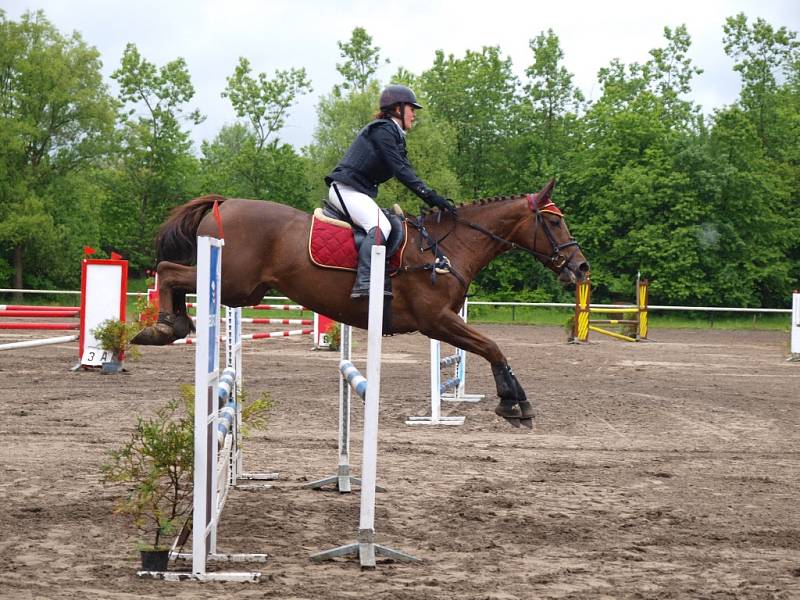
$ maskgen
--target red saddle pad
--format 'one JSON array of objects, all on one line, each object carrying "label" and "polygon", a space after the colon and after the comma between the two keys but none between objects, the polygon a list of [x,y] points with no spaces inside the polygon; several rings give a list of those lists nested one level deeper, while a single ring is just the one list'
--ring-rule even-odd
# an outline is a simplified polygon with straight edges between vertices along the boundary
[{"label": "red saddle pad", "polygon": [[[357,267],[357,252],[354,239],[353,229],[343,222],[320,218],[316,213],[313,215],[308,247],[310,260],[319,267],[350,270],[355,271]],[[403,247],[390,258],[388,263],[390,272],[396,272],[401,264],[403,251],[405,246],[405,241]]]}]

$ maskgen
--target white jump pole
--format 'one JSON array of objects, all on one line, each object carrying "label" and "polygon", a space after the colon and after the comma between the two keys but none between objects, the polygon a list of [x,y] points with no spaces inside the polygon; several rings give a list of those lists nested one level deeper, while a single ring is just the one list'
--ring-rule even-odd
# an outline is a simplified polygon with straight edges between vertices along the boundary
[{"label": "white jump pole", "polygon": [[312,555],[311,559],[316,561],[327,560],[339,556],[358,554],[362,569],[374,569],[376,565],[375,556],[379,554],[401,561],[418,561],[414,556],[375,543],[375,529],[374,525],[376,484],[380,385],[385,261],[385,246],[377,246],[372,247],[368,324],[367,384],[365,395],[361,497],[359,527],[356,543],[346,545]]},{"label": "white jump pole", "polygon": [[[456,351],[457,361],[455,364],[455,377],[459,382],[457,387],[451,392],[444,392],[441,396],[441,401],[462,402],[478,402],[486,397],[482,394],[469,394],[465,392],[466,380],[466,372],[467,352],[457,347]],[[468,320],[468,299],[465,298],[464,303],[458,314],[466,324]]]},{"label": "white jump pole", "polygon": [[800,361],[800,290],[794,290],[792,298],[791,338],[791,354],[790,361]]},{"label": "white jump pole", "polygon": [[[352,400],[352,389],[344,377],[339,377],[339,417],[338,440],[338,466],[336,474],[309,483],[305,486],[312,489],[318,489],[330,484],[335,484],[340,493],[348,493],[352,491],[351,484],[362,485],[361,479],[350,474],[349,454],[350,450],[350,408]],[[340,354],[340,363],[351,361],[352,347],[352,326],[342,324],[341,329]],[[385,491],[382,487],[377,486],[378,491]]]},{"label": "white jump pole", "polygon": [[244,462],[241,444],[242,440],[242,404],[239,396],[243,382],[242,355],[242,307],[234,308],[226,307],[226,367],[233,368],[236,374],[235,386],[232,395],[235,408],[235,417],[232,429],[233,448],[229,473],[229,485],[244,489],[250,489],[267,488],[272,486],[263,483],[239,484],[241,480],[260,482],[279,479],[279,473],[249,473],[244,471]]},{"label": "white jump pole", "polygon": [[409,416],[405,422],[408,425],[462,425],[465,420],[465,416],[441,416],[442,385],[441,380],[441,358],[440,353],[441,345],[439,341],[430,339],[430,378],[431,416]]},{"label": "white jump pole", "polygon": [[[483,399],[485,395],[471,394],[465,394],[466,358],[466,351],[456,348],[455,354],[442,359],[441,354],[441,341],[430,339],[430,382],[431,416],[411,416],[404,422],[408,425],[462,425],[466,419],[462,416],[441,416],[441,402],[445,400],[453,402],[477,402]],[[454,365],[454,377],[442,382],[442,369]],[[466,322],[467,318],[467,299],[459,312],[459,316]]]},{"label": "white jump pole", "polygon": [[34,347],[64,343],[66,343],[77,340],[79,336],[75,334],[73,335],[63,336],[43,339],[39,339],[8,343],[0,345],[0,350],[8,350]]}]

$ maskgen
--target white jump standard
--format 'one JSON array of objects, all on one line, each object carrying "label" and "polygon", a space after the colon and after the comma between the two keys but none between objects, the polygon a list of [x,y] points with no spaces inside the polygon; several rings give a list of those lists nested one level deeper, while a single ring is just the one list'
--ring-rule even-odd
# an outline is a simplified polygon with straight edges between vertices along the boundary
[{"label": "white jump standard", "polygon": [[[441,341],[430,339],[430,382],[431,416],[411,416],[405,421],[406,425],[462,425],[466,418],[462,416],[441,416],[441,401],[460,402],[477,402],[483,399],[484,395],[465,393],[466,366],[466,352],[458,347],[453,355],[441,358]],[[453,366],[453,377],[444,379],[442,370]],[[467,310],[467,300],[459,313],[462,319],[466,322]]]},{"label": "white jump standard", "polygon": [[[374,529],[379,408],[381,356],[385,259],[385,246],[376,246],[372,247],[370,292],[369,297],[367,373],[365,395],[361,497],[359,527],[356,542],[313,554],[310,560],[317,561],[328,560],[341,556],[358,555],[362,569],[374,569],[376,565],[375,555],[382,555],[401,561],[413,562],[419,560],[412,556],[376,543]],[[359,386],[362,382],[359,374],[351,376],[349,384]]]},{"label": "white jump standard", "polygon": [[[206,572],[206,561],[245,562],[265,562],[267,554],[217,554],[217,527],[230,485],[231,460],[229,454],[234,442],[230,429],[224,437],[223,454],[219,456],[218,436],[220,392],[235,401],[236,375],[232,367],[226,371],[223,386],[219,372],[221,256],[223,241],[208,237],[198,237],[197,257],[198,323],[195,363],[194,468],[191,572],[168,571],[164,572],[139,571],[138,575],[173,581],[193,580],[206,581],[259,581],[260,572]],[[223,419],[235,428],[235,419]]]},{"label": "white jump standard", "polygon": [[238,395],[243,383],[242,352],[242,323],[246,321],[242,316],[242,307],[234,308],[226,307],[226,335],[225,339],[226,349],[226,371],[231,368],[235,374],[234,386],[231,399],[235,413],[231,431],[232,445],[229,453],[224,455],[229,458],[229,484],[239,489],[246,489],[269,488],[270,484],[240,484],[240,480],[253,481],[266,481],[278,479],[279,473],[249,473],[244,471],[241,443],[242,419],[242,406]]},{"label": "white jump standard", "polygon": [[[338,465],[337,474],[307,483],[306,487],[313,489],[318,489],[330,484],[335,484],[340,493],[351,493],[351,484],[361,485],[361,479],[351,475],[349,462],[350,430],[350,409],[352,398],[352,388],[345,380],[343,373],[339,380],[339,417],[338,440]],[[340,365],[351,359],[352,339],[352,326],[342,324],[341,329],[340,352]]]},{"label": "white jump standard", "polygon": [[800,290],[794,290],[792,297],[791,330],[791,334],[790,338],[791,346],[790,345],[791,356],[786,360],[794,362],[800,362]]}]

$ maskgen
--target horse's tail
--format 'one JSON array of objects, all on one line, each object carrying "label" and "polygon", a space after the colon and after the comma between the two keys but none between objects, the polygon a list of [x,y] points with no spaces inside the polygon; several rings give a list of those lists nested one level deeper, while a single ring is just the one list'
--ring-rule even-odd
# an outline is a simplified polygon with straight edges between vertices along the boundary
[{"label": "horse's tail", "polygon": [[181,264],[190,265],[195,263],[197,250],[196,233],[203,218],[213,206],[216,201],[220,205],[227,199],[217,195],[209,195],[194,199],[173,209],[168,218],[159,229],[156,239],[157,261],[160,262],[164,260]]}]

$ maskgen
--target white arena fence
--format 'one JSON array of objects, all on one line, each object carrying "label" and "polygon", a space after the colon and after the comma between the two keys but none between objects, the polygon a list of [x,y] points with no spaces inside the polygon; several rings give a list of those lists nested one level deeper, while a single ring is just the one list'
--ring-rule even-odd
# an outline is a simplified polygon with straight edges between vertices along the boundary
[{"label": "white arena fence", "polygon": [[[800,319],[796,305],[799,292],[794,291],[792,308],[781,309],[773,308],[725,307],[689,306],[648,305],[648,311],[681,312],[694,312],[707,313],[712,316],[718,313],[749,314],[756,316],[762,314],[784,314],[789,315],[791,332],[791,348],[792,358],[797,359],[796,355],[800,355],[800,332],[797,331],[800,326]],[[574,310],[575,303],[525,302],[501,301],[469,300],[469,305],[475,306],[511,307],[513,321],[513,310],[518,307],[553,308],[559,308]],[[33,290],[10,288],[0,288],[0,294],[82,295],[79,290]],[[262,301],[285,301],[290,299],[283,296],[265,296]],[[147,292],[127,292],[128,297],[148,296]],[[597,308],[616,308],[614,304],[592,304]],[[286,335],[303,335],[295,332]],[[275,337],[284,337],[283,333]],[[66,342],[69,336],[63,336]],[[191,298],[196,295],[186,295]]]}]

